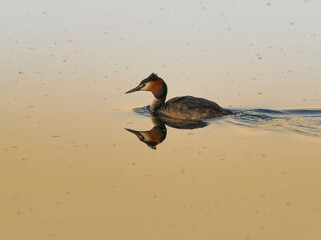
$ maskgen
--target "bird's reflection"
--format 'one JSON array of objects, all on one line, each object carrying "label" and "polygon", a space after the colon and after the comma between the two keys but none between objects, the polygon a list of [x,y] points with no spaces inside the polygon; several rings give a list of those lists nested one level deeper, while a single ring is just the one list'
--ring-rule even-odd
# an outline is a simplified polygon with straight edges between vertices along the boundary
[{"label": "bird's reflection", "polygon": [[139,140],[143,142],[151,148],[156,150],[156,146],[165,140],[167,134],[167,130],[164,122],[160,119],[156,118],[152,118],[152,122],[154,126],[153,128],[148,131],[138,131],[126,128],[125,129],[130,132],[137,136]]},{"label": "bird's reflection", "polygon": [[137,136],[139,140],[143,142],[148,146],[153,149],[156,149],[156,146],[163,142],[166,138],[167,134],[167,130],[166,125],[174,128],[181,129],[195,129],[204,127],[208,125],[208,123],[201,121],[197,121],[181,120],[169,118],[161,117],[154,115],[151,120],[154,126],[153,128],[147,131],[139,131],[131,129],[125,128],[128,131],[132,133]]}]

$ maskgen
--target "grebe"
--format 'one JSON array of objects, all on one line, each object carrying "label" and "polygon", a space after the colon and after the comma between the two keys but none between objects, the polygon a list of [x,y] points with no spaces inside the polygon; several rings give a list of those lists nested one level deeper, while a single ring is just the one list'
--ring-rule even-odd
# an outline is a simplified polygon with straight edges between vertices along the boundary
[{"label": "grebe", "polygon": [[155,98],[150,106],[149,110],[153,113],[164,115],[168,117],[180,119],[186,119],[191,120],[202,119],[221,116],[233,113],[222,108],[214,102],[210,101],[206,99],[189,96],[176,97],[169,100],[165,102],[167,94],[167,86],[163,79],[161,79],[157,74],[153,73],[150,76],[140,82],[138,86],[126,92],[126,94],[138,91],[151,91]]}]

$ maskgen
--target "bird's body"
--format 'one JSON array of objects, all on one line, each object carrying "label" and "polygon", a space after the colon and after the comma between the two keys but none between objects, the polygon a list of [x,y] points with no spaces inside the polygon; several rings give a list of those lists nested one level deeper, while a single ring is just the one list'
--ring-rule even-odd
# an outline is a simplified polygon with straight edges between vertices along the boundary
[{"label": "bird's body", "polygon": [[203,119],[220,116],[229,114],[233,113],[222,108],[214,102],[203,98],[199,98],[191,96],[187,96],[177,97],[171,99],[165,102],[167,94],[167,86],[165,82],[159,77],[153,73],[147,78],[142,81],[139,86],[125,93],[130,93],[136,91],[151,91],[155,98],[150,107],[150,111],[153,113],[162,115],[173,118],[190,120]]},{"label": "bird's body", "polygon": [[199,98],[191,96],[184,96],[182,97],[176,97],[169,100],[162,106],[159,108],[158,112],[167,116],[180,119],[202,119],[220,116],[230,113],[229,111],[225,110],[218,105],[214,102],[207,100],[203,98]]}]

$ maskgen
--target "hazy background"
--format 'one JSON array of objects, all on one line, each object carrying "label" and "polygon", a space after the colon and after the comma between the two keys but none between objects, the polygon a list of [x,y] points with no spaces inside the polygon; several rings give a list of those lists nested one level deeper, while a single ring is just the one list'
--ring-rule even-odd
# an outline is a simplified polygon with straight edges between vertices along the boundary
[{"label": "hazy background", "polygon": [[[0,2],[1,72],[1,95],[32,89],[34,94],[41,94],[59,92],[63,95],[69,92],[81,92],[89,99],[92,93],[109,96],[116,88],[122,92],[132,87],[152,72],[156,72],[168,82],[170,97],[187,94],[207,97],[220,103],[224,106],[240,107],[291,108],[320,107],[321,71],[321,28],[321,1],[296,0],[272,1],[141,1],[17,1],[13,0]],[[130,100],[138,99],[137,95]],[[91,85],[94,80],[97,84]]]}]

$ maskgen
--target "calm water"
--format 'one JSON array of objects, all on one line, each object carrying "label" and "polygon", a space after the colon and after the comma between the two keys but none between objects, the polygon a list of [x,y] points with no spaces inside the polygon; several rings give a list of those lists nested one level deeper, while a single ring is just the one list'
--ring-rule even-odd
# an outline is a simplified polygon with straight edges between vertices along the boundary
[{"label": "calm water", "polygon": [[[73,1],[14,1],[0,2],[1,75],[0,84],[0,146],[0,239],[10,240],[77,239],[81,240],[94,239],[180,239],[189,240],[234,239],[284,240],[321,239],[321,60],[320,3],[316,1],[241,1],[164,1],[160,2],[140,1],[79,1],[76,6]],[[124,95],[126,91],[134,87],[152,72],[156,72],[165,80],[169,88],[168,97],[192,95],[215,101],[236,114],[218,118],[191,122],[152,118],[145,106],[152,102],[151,93],[141,92]]]}]

